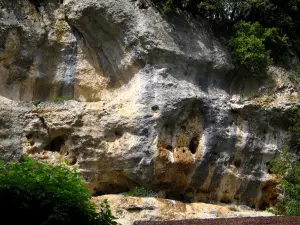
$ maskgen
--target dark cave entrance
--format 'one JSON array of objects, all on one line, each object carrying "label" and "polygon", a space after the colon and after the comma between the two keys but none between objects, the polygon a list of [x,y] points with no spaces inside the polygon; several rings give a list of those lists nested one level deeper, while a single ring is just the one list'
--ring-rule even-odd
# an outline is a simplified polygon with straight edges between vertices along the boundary
[{"label": "dark cave entrance", "polygon": [[60,152],[62,148],[65,144],[66,138],[66,136],[58,136],[51,140],[49,144],[47,145],[45,149],[48,150],[55,152]]},{"label": "dark cave entrance", "polygon": [[198,144],[199,146],[199,141],[197,137],[193,137],[190,142],[189,147],[189,149],[193,155],[194,154],[197,152]]}]

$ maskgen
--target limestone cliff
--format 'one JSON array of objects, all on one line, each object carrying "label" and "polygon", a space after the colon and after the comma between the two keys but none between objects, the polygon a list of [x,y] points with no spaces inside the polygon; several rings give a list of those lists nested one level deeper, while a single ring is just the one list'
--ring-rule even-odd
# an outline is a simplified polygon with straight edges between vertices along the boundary
[{"label": "limestone cliff", "polygon": [[268,78],[261,79],[251,76],[229,73],[233,68],[230,57],[225,48],[214,35],[206,22],[200,19],[195,19],[183,13],[164,15],[149,2],[129,0],[49,0],[39,4],[26,0],[0,0],[0,96],[0,146],[1,156],[7,159],[18,159],[23,153],[42,159],[66,159],[80,171],[95,194],[120,193],[137,186],[148,186],[170,198],[191,201],[220,202],[246,204],[252,207],[261,208],[272,205],[279,193],[276,176],[268,173],[267,164],[290,140],[288,132],[288,116],[292,106],[299,103],[297,84],[288,81],[289,72],[274,67],[270,68]]}]

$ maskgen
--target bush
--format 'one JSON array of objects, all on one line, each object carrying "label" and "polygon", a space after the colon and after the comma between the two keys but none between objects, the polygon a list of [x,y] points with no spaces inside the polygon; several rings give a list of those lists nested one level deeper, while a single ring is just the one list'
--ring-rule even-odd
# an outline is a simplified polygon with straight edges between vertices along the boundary
[{"label": "bush", "polygon": [[236,35],[230,39],[229,43],[232,53],[233,58],[238,66],[244,67],[255,75],[259,75],[264,74],[269,64],[271,63],[272,59],[275,59],[282,62],[289,57],[284,53],[287,53],[289,48],[288,39],[286,35],[281,36],[276,28],[263,28],[258,22],[252,23],[242,21],[235,26],[236,31]]},{"label": "bush", "polygon": [[102,225],[118,225],[118,223],[113,220],[117,218],[115,217],[114,217],[112,213],[109,205],[106,199],[101,203],[100,208],[100,212],[98,216],[97,217],[97,224]]},{"label": "bush", "polygon": [[285,208],[285,210],[284,214],[290,216],[299,216],[300,214],[300,165],[298,162],[292,165],[292,169],[288,175],[285,178],[282,183],[283,188],[284,192],[284,197],[283,204]]},{"label": "bush", "polygon": [[41,101],[37,99],[38,100],[33,100],[32,102],[33,106],[34,104],[37,108],[38,106],[41,102]]},{"label": "bush", "polygon": [[124,194],[126,196],[143,197],[157,197],[157,193],[153,192],[151,189],[140,187],[135,187],[133,190]]},{"label": "bush", "polygon": [[267,67],[271,61],[269,54],[264,45],[264,38],[263,33],[264,35],[263,29],[258,22],[253,24],[245,22],[242,22],[235,26],[237,30],[236,36],[230,40],[229,46],[231,47],[233,59],[235,60],[236,64],[245,68],[249,71],[256,75],[260,74],[265,72]]},{"label": "bush", "polygon": [[[1,221],[8,221],[12,224],[51,225],[54,224],[72,225],[117,224],[112,220],[114,219],[109,210],[109,206],[105,203],[106,210],[102,210],[100,213],[96,213],[96,209],[94,204],[90,202],[90,195],[82,177],[76,171],[72,171],[65,166],[54,166],[47,163],[40,163],[26,157],[22,162],[18,163],[0,164],[0,193],[1,205],[0,209],[2,217]],[[10,215],[13,211],[14,216]]]},{"label": "bush", "polygon": [[275,206],[271,211],[277,214],[280,214],[292,216],[300,216],[300,163],[299,150],[298,152],[300,139],[299,133],[300,131],[300,108],[298,107],[292,110],[292,113],[290,118],[291,124],[289,128],[290,132],[294,135],[296,135],[297,145],[295,146],[296,154],[290,151],[288,147],[284,148],[279,157],[271,160],[270,164],[269,169],[272,173],[280,175],[282,178],[281,185],[283,192],[283,198],[278,200],[277,204]]},{"label": "bush", "polygon": [[274,209],[270,210],[272,213],[279,214],[291,216],[300,216],[300,164],[296,155],[290,152],[289,152],[288,148],[285,148],[279,157],[272,160],[269,167],[270,171],[273,173],[281,175],[282,178],[281,185],[283,192],[283,198],[278,200],[277,204],[275,205]]}]

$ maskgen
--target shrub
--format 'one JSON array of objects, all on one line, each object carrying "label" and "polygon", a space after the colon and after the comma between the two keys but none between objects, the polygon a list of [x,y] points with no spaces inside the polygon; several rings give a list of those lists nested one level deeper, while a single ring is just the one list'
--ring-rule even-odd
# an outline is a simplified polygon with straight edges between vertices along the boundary
[{"label": "shrub", "polygon": [[269,54],[264,45],[263,29],[258,22],[252,24],[246,22],[242,22],[235,26],[237,30],[235,37],[230,40],[229,45],[231,47],[233,59],[234,59],[236,64],[245,68],[251,72],[256,75],[260,74],[266,71],[267,66],[270,64],[271,60]]},{"label": "shrub", "polygon": [[[300,216],[300,160],[299,162],[300,157],[296,154],[289,151],[288,147],[285,147],[281,153],[280,156],[274,159],[270,162],[269,170],[273,173],[281,175],[282,179],[281,186],[283,190],[283,198],[278,200],[278,202],[275,206],[271,211],[277,214],[282,214],[292,216]],[[298,142],[295,147],[297,151],[299,149],[300,135],[299,137],[300,127],[300,108],[298,107],[292,110],[292,114],[290,120],[292,124],[289,128],[290,132],[295,135]]]},{"label": "shrub", "polygon": [[269,170],[274,174],[278,174],[284,177],[288,175],[291,169],[291,163],[295,157],[291,152],[290,154],[288,147],[285,147],[281,153],[280,156],[271,160],[269,166]]},{"label": "shrub", "polygon": [[298,162],[292,165],[292,169],[290,172],[285,178],[282,183],[284,194],[283,204],[285,208],[285,210],[284,214],[290,216],[299,216],[300,214],[300,165]]},{"label": "shrub", "polygon": [[126,196],[143,197],[157,197],[157,193],[153,192],[151,189],[147,188],[139,187],[135,187],[134,189],[129,192],[123,194]]},{"label": "shrub", "polygon": [[106,199],[101,203],[100,208],[100,212],[98,216],[97,217],[97,224],[102,225],[118,225],[118,223],[113,220],[117,218],[115,217],[114,217],[112,213],[109,205]]},{"label": "shrub", "polygon": [[[100,214],[96,213],[95,205],[90,202],[90,195],[83,179],[76,170],[71,170],[64,166],[54,166],[47,163],[40,163],[26,157],[22,162],[16,163],[0,164],[0,193],[1,205],[0,209],[3,221],[10,221],[10,224],[14,224],[49,225],[55,224],[72,225],[115,224],[107,203],[103,205],[105,209],[100,212]],[[13,211],[14,216],[10,216]]]},{"label": "shrub", "polygon": [[34,106],[38,107],[38,105],[42,102],[39,100],[33,100],[32,103]]},{"label": "shrub", "polygon": [[251,72],[256,75],[263,74],[273,59],[277,61],[284,62],[288,57],[287,53],[289,49],[288,40],[286,35],[281,36],[276,28],[263,28],[258,22],[252,23],[243,21],[234,26],[236,30],[236,35],[230,39],[229,44],[232,51],[232,55],[236,63],[240,66],[244,67]]},{"label": "shrub", "polygon": [[269,210],[276,214],[281,214],[291,216],[300,216],[300,164],[298,160],[296,155],[290,152],[286,147],[282,152],[280,156],[272,160],[269,167],[272,173],[280,174],[282,178],[281,185],[283,192],[283,198],[278,200],[278,201],[274,208],[274,209]]}]

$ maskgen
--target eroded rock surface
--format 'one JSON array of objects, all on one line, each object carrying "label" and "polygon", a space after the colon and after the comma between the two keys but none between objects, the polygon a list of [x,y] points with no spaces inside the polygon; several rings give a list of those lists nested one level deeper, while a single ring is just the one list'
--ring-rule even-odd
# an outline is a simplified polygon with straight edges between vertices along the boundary
[{"label": "eroded rock surface", "polygon": [[18,159],[23,153],[42,159],[68,160],[70,164],[76,166],[85,178],[94,194],[120,193],[137,186],[147,186],[163,193],[165,197],[195,202],[200,201],[244,204],[261,209],[272,205],[280,192],[277,186],[278,178],[268,172],[267,164],[291,139],[288,132],[288,118],[292,107],[299,103],[297,85],[288,80],[288,72],[278,68],[270,68],[268,78],[260,79],[255,77],[231,74],[232,64],[226,49],[215,37],[205,21],[194,19],[184,14],[164,15],[148,1],[116,0],[66,0],[62,1],[50,0],[39,6],[25,0],[0,0],[0,116],[0,146],[1,156],[7,159]]},{"label": "eroded rock surface", "polygon": [[196,219],[219,218],[242,217],[259,217],[272,216],[273,214],[266,212],[255,211],[250,208],[244,206],[242,207],[232,205],[220,206],[203,203],[195,203],[187,204],[177,201],[168,199],[152,198],[128,197],[121,195],[104,195],[106,196],[96,197],[92,200],[99,206],[105,198],[111,206],[112,213],[119,219],[115,220],[123,225],[130,225],[137,221],[154,221]]}]

